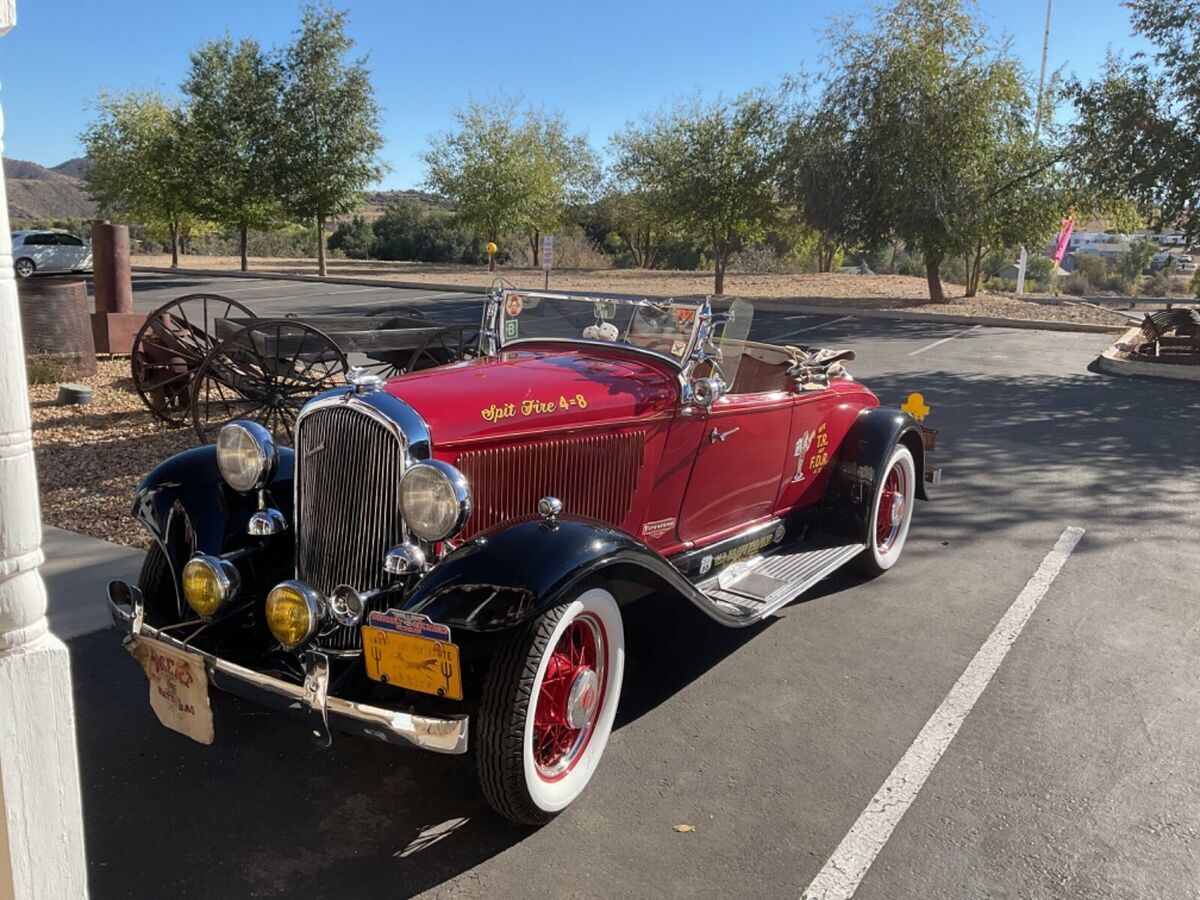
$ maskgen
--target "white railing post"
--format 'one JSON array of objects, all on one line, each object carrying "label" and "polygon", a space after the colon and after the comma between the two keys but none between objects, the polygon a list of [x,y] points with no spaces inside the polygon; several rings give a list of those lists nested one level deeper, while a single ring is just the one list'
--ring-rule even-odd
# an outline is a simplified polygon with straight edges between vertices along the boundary
[{"label": "white railing post", "polygon": [[[65,645],[47,631],[45,590],[38,569],[42,560],[41,527],[16,284],[13,269],[6,191],[0,176],[0,900],[36,900],[87,896],[83,833],[69,656]],[[0,0],[0,36],[16,24],[15,0]],[[0,138],[3,133],[3,114],[0,110]]]}]

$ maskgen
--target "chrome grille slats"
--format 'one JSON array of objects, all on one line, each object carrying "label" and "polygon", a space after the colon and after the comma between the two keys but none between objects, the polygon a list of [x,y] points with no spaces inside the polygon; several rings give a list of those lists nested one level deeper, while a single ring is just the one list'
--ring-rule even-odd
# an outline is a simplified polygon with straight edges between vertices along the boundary
[{"label": "chrome grille slats", "polygon": [[[382,567],[385,552],[405,539],[399,508],[399,481],[405,465],[405,449],[400,438],[382,422],[346,403],[317,408],[305,414],[299,422],[296,446],[296,577],[328,597],[338,585],[347,584],[362,592],[379,587],[391,580]],[[360,649],[361,639],[358,629],[336,626],[319,636],[318,645],[333,650]]]},{"label": "chrome grille slats", "polygon": [[567,513],[590,517],[618,527],[629,513],[645,449],[645,431],[630,431],[612,434],[576,436],[538,440],[529,443],[463,451],[455,463],[471,483],[473,509],[472,516],[462,537],[467,538],[502,521],[534,513],[539,498],[551,494],[563,501]]}]

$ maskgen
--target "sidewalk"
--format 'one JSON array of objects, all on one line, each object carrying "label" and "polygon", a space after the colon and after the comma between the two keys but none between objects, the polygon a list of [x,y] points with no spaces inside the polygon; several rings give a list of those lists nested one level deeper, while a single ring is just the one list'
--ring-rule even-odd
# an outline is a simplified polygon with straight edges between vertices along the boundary
[{"label": "sidewalk", "polygon": [[119,579],[136,582],[144,552],[47,525],[43,529],[43,548],[45,560],[40,570],[46,585],[48,600],[48,615],[50,630],[63,641],[106,628],[111,623],[105,600],[105,587],[110,580]]}]

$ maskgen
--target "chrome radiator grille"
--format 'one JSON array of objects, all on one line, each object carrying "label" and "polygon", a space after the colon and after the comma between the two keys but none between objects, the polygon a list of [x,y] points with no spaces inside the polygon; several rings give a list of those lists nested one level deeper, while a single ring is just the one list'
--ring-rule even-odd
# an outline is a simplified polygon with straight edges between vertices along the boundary
[{"label": "chrome radiator grille", "polygon": [[458,457],[457,466],[467,476],[472,488],[472,515],[462,537],[468,537],[498,523],[534,512],[541,496],[552,495],[563,501],[565,510],[572,514],[591,517],[615,526],[619,525],[628,514],[644,456],[645,432],[636,432],[550,439],[514,446],[466,451]]},{"label": "chrome radiator grille", "polygon": [[[340,404],[311,411],[300,420],[296,446],[296,577],[329,597],[334,588],[345,583],[362,592],[380,586],[390,579],[381,567],[387,550],[403,541],[403,527],[399,509],[399,483],[404,465],[404,449],[398,438],[383,423],[349,405]],[[332,649],[355,649],[362,646],[358,628],[337,627],[319,637],[319,645]]]}]

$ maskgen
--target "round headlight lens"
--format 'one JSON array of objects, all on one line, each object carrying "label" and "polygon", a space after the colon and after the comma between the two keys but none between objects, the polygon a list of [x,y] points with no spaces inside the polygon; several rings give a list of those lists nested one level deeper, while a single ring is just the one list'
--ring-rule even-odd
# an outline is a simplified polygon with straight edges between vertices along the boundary
[{"label": "round headlight lens", "polygon": [[215,615],[227,601],[236,594],[238,586],[236,570],[231,565],[213,557],[205,556],[197,556],[188,561],[182,572],[182,586],[184,599],[195,612],[205,619]]},{"label": "round headlight lens", "polygon": [[265,608],[266,622],[271,633],[284,647],[294,648],[310,639],[316,631],[320,621],[322,610],[319,596],[312,588],[295,581],[285,581],[274,587],[268,595]]},{"label": "round headlight lens", "polygon": [[427,541],[443,540],[461,531],[469,518],[471,506],[468,486],[465,478],[459,470],[444,462],[433,460],[416,463],[405,472],[400,483],[400,499],[401,513],[408,528],[417,538]]},{"label": "round headlight lens", "polygon": [[262,488],[273,476],[278,457],[276,446],[271,434],[262,426],[255,422],[238,420],[225,425],[219,432],[217,443],[217,463],[223,478],[235,491],[246,492]]}]

